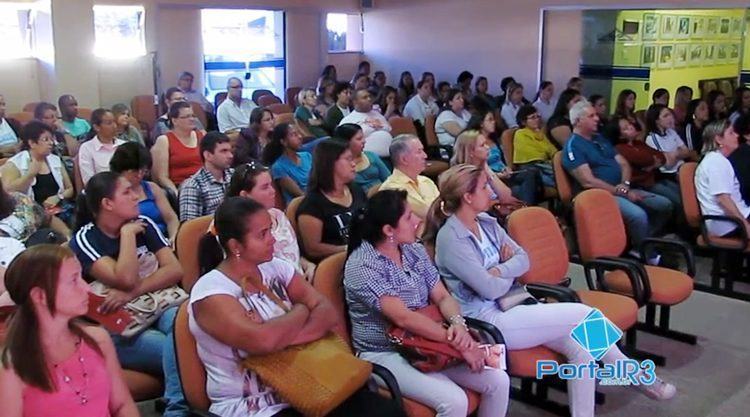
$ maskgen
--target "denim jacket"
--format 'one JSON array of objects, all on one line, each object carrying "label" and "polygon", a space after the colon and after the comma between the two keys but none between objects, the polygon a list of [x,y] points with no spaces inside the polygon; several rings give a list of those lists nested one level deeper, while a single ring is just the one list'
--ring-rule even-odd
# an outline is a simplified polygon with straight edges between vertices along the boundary
[{"label": "denim jacket", "polygon": [[498,251],[506,244],[513,248],[513,255],[510,259],[493,266],[500,271],[500,277],[492,276],[484,266],[483,258],[479,242],[469,229],[468,230],[455,215],[448,218],[437,234],[435,260],[440,274],[444,279],[449,290],[461,305],[464,312],[470,315],[491,304],[509,290],[516,278],[528,271],[529,267],[528,255],[517,243],[512,240],[494,218],[482,212],[477,218],[479,225]]}]

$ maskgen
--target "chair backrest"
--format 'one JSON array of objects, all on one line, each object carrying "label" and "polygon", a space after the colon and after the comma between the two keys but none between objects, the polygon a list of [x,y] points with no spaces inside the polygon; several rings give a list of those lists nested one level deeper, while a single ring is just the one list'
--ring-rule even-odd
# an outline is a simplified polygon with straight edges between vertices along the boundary
[{"label": "chair backrest", "polygon": [[427,115],[425,118],[425,139],[428,146],[439,146],[439,141],[435,129],[436,117],[433,115]]},{"label": "chair backrest", "polygon": [[579,253],[583,261],[588,261],[601,256],[620,256],[625,250],[627,243],[627,237],[622,217],[617,203],[614,196],[605,190],[597,189],[589,189],[578,194],[573,202],[574,216]]},{"label": "chair backrest", "polygon": [[547,209],[540,207],[527,207],[515,211],[508,217],[506,226],[509,234],[527,253],[530,263],[530,269],[519,279],[524,283],[540,283],[559,284],[564,278],[568,269],[568,252],[564,237],[554,216]]},{"label": "chair backrest", "polygon": [[269,90],[265,89],[256,89],[258,90],[254,90],[251,96],[252,101],[256,104],[259,105],[258,100],[261,96],[268,95],[274,95],[272,94],[274,93]]},{"label": "chair backrest", "polygon": [[11,113],[7,114],[8,119],[13,119],[20,123],[23,127],[25,125],[34,119],[34,113],[32,112],[23,111],[21,112]]},{"label": "chair backrest", "polygon": [[258,105],[262,107],[264,107],[273,104],[282,103],[281,99],[277,97],[274,95],[263,95],[258,98]]},{"label": "chair backrest", "polygon": [[346,307],[343,283],[344,269],[347,255],[345,251],[330,256],[321,261],[316,268],[313,283],[313,287],[331,302],[340,319],[340,324],[333,330],[338,334],[349,344],[350,340],[350,336],[346,324],[348,319],[348,315]]},{"label": "chair backrest", "polygon": [[185,399],[190,407],[202,411],[207,411],[210,405],[210,401],[206,393],[206,371],[198,355],[196,341],[189,329],[188,312],[188,302],[184,302],[179,308],[175,318],[173,333],[173,341],[168,341],[168,343],[174,343],[177,365],[180,379]]},{"label": "chair backrest", "polygon": [[513,158],[513,154],[514,150],[513,145],[514,135],[518,129],[516,128],[505,129],[501,135],[501,144],[506,166],[511,170],[514,170]]},{"label": "chair backrest", "polygon": [[292,114],[293,112],[290,106],[286,104],[278,102],[273,104],[272,104],[265,106],[265,107],[275,115],[283,114],[287,113]]},{"label": "chair backrest", "polygon": [[190,102],[193,112],[196,118],[198,118],[204,127],[205,129],[207,126],[207,116],[204,109],[203,109],[199,103],[194,102]]},{"label": "chair backrest", "polygon": [[29,112],[33,113],[40,102],[31,102],[25,104],[22,109],[23,112]]},{"label": "chair backrest", "polygon": [[297,236],[299,237],[299,233],[296,213],[300,205],[304,199],[304,196],[299,196],[292,199],[288,204],[286,210],[286,215],[290,222]]},{"label": "chair backrest", "polygon": [[693,162],[685,162],[680,168],[678,174],[678,178],[684,214],[687,222],[690,227],[696,229],[700,228],[701,217],[701,213],[694,181],[696,171],[698,163]]},{"label": "chair backrest", "polygon": [[93,112],[93,110],[89,108],[83,108],[79,107],[78,110],[78,117],[87,120],[85,121],[91,122],[91,116]]},{"label": "chair backrest", "polygon": [[573,180],[564,168],[562,164],[562,152],[558,151],[553,157],[553,170],[557,192],[560,199],[564,206],[570,207],[573,197]]},{"label": "chair backrest", "polygon": [[214,105],[215,111],[217,110],[219,106],[227,97],[227,92],[220,92],[215,95],[214,100]]},{"label": "chair backrest", "polygon": [[293,113],[283,113],[279,114],[275,114],[274,117],[274,121],[275,125],[278,125],[284,123],[296,123],[295,118]]},{"label": "chair backrest", "polygon": [[137,95],[132,98],[131,103],[131,109],[132,115],[139,123],[144,130],[149,131],[154,127],[157,117],[157,107],[154,103],[154,95]]},{"label": "chair backrest", "polygon": [[418,133],[416,128],[412,119],[407,117],[392,116],[388,121],[391,126],[391,135],[395,137],[401,134],[411,134],[417,136]]},{"label": "chair backrest", "polygon": [[290,107],[295,108],[296,108],[298,104],[297,101],[297,96],[302,89],[301,87],[290,87],[286,89],[285,94],[285,103],[289,105]]},{"label": "chair backrest", "polygon": [[197,280],[200,276],[200,272],[198,246],[201,239],[206,233],[213,218],[212,214],[201,217],[192,219],[182,224],[178,231],[176,239],[176,254],[183,270],[182,286],[185,291],[189,292]]}]

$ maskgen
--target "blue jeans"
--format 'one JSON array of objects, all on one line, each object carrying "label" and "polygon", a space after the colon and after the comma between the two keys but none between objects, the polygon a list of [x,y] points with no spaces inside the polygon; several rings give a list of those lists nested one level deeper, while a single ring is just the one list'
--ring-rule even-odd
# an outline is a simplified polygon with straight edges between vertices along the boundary
[{"label": "blue jeans", "polygon": [[673,212],[673,206],[669,199],[656,194],[641,190],[634,191],[643,195],[643,200],[636,203],[632,202],[625,197],[617,196],[616,197],[631,244],[634,248],[638,248],[644,239],[659,232],[669,220]]},{"label": "blue jeans", "polygon": [[512,195],[522,201],[529,205],[535,205],[537,202],[537,198],[539,187],[539,175],[537,171],[532,169],[527,169],[525,170],[518,171],[511,176],[508,184],[511,189]]},{"label": "blue jeans", "polygon": [[678,209],[679,215],[682,211],[682,202],[679,184],[675,181],[668,179],[660,179],[652,186],[645,189],[650,192],[667,198],[672,204],[674,208]]}]

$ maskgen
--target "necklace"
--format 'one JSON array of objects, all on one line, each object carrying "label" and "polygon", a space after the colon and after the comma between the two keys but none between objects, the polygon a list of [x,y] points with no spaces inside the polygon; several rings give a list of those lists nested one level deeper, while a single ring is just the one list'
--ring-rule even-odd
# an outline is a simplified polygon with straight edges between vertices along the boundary
[{"label": "necklace", "polygon": [[63,377],[63,382],[68,385],[78,398],[81,405],[86,405],[88,402],[88,386],[89,382],[88,373],[85,366],[85,362],[81,352],[81,345],[82,341],[80,337],[76,343],[76,350],[78,357],[78,362],[80,365],[83,382],[81,387],[77,387],[73,385],[73,381],[69,374],[61,367],[58,364],[54,365],[55,370],[60,372]]}]

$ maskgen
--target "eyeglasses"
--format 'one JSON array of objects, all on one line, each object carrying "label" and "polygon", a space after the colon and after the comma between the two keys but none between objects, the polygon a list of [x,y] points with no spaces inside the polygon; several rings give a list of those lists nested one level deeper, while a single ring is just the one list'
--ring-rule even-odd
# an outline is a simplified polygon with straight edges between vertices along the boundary
[{"label": "eyeglasses", "polygon": [[542,117],[538,114],[534,114],[527,116],[527,119],[536,120],[534,119],[539,119]]},{"label": "eyeglasses", "polygon": [[191,119],[195,118],[195,115],[185,115],[181,116],[178,116],[178,119]]}]

